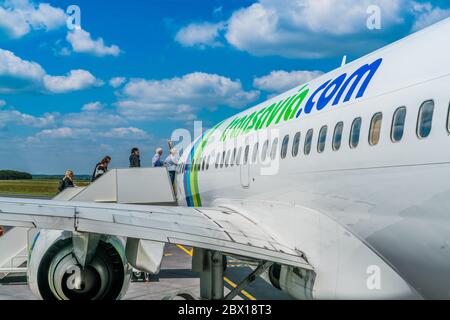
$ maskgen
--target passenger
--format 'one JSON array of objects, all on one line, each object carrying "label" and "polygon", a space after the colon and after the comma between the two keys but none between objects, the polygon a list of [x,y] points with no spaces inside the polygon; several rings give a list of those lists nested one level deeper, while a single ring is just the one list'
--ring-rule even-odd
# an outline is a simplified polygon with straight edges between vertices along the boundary
[{"label": "passenger", "polygon": [[61,192],[67,188],[71,188],[75,187],[74,180],[73,182],[74,176],[73,171],[71,170],[67,170],[64,177],[60,181],[58,187],[59,192]]},{"label": "passenger", "polygon": [[161,167],[163,166],[163,162],[161,161],[161,157],[163,153],[163,149],[162,148],[158,148],[157,147],[156,152],[152,159],[152,167]]},{"label": "passenger", "polygon": [[131,150],[131,154],[129,158],[130,165],[130,168],[136,168],[141,166],[140,159],[140,154],[139,149],[135,147]]},{"label": "passenger", "polygon": [[175,148],[172,148],[170,151],[170,155],[167,157],[164,163],[164,164],[167,168],[173,186],[175,179],[175,175],[179,159],[177,152]]},{"label": "passenger", "polygon": [[108,170],[108,166],[111,161],[111,157],[109,156],[105,156],[100,163],[96,164],[91,180],[91,182],[95,181],[97,179],[107,172]]}]

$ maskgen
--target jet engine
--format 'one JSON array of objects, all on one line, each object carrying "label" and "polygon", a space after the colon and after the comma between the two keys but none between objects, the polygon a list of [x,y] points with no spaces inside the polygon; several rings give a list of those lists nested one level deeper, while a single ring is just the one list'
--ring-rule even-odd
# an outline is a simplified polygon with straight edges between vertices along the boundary
[{"label": "jet engine", "polygon": [[315,272],[310,270],[303,269],[285,265],[274,264],[269,268],[268,272],[270,281],[274,287],[287,293],[292,297],[299,300],[312,299],[314,298],[313,293],[313,289],[315,278]]},{"label": "jet engine", "polygon": [[[28,270],[28,280],[31,289],[36,296],[46,300],[113,300],[118,299],[126,293],[131,277],[131,270],[126,259],[124,242],[116,237],[98,235],[95,241],[80,242],[71,232],[41,230],[36,236],[31,246]],[[85,249],[85,255],[80,254],[80,247]],[[93,246],[90,242],[95,242]]]}]

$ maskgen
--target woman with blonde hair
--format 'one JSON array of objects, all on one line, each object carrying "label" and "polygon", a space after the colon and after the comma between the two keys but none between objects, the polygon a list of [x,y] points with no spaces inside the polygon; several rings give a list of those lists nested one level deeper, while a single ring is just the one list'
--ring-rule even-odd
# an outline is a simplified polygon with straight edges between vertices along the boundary
[{"label": "woman with blonde hair", "polygon": [[73,182],[74,176],[74,174],[72,170],[67,170],[64,177],[63,178],[59,183],[58,188],[59,192],[61,192],[67,188],[71,187],[75,187],[74,180]]}]

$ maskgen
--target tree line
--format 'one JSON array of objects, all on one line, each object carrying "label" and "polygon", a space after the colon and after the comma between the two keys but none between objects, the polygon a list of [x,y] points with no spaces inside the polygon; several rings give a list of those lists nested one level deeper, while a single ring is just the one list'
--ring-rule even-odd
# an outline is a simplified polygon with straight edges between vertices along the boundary
[{"label": "tree line", "polygon": [[28,173],[15,171],[11,170],[0,170],[0,180],[27,180],[32,179],[32,175]]}]

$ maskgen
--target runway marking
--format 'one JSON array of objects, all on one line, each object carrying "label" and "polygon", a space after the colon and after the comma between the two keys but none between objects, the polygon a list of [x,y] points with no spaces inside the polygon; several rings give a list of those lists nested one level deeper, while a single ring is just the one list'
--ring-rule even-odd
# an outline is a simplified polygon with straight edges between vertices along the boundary
[{"label": "runway marking", "polygon": [[[184,247],[185,246],[179,245],[177,244],[176,246],[187,254],[192,257],[193,255],[193,249],[189,250]],[[241,291],[241,292],[244,296],[250,300],[257,300],[257,299],[246,291],[244,290]],[[226,277],[224,275],[224,281],[234,288],[238,287],[237,286],[235,283]]]}]

